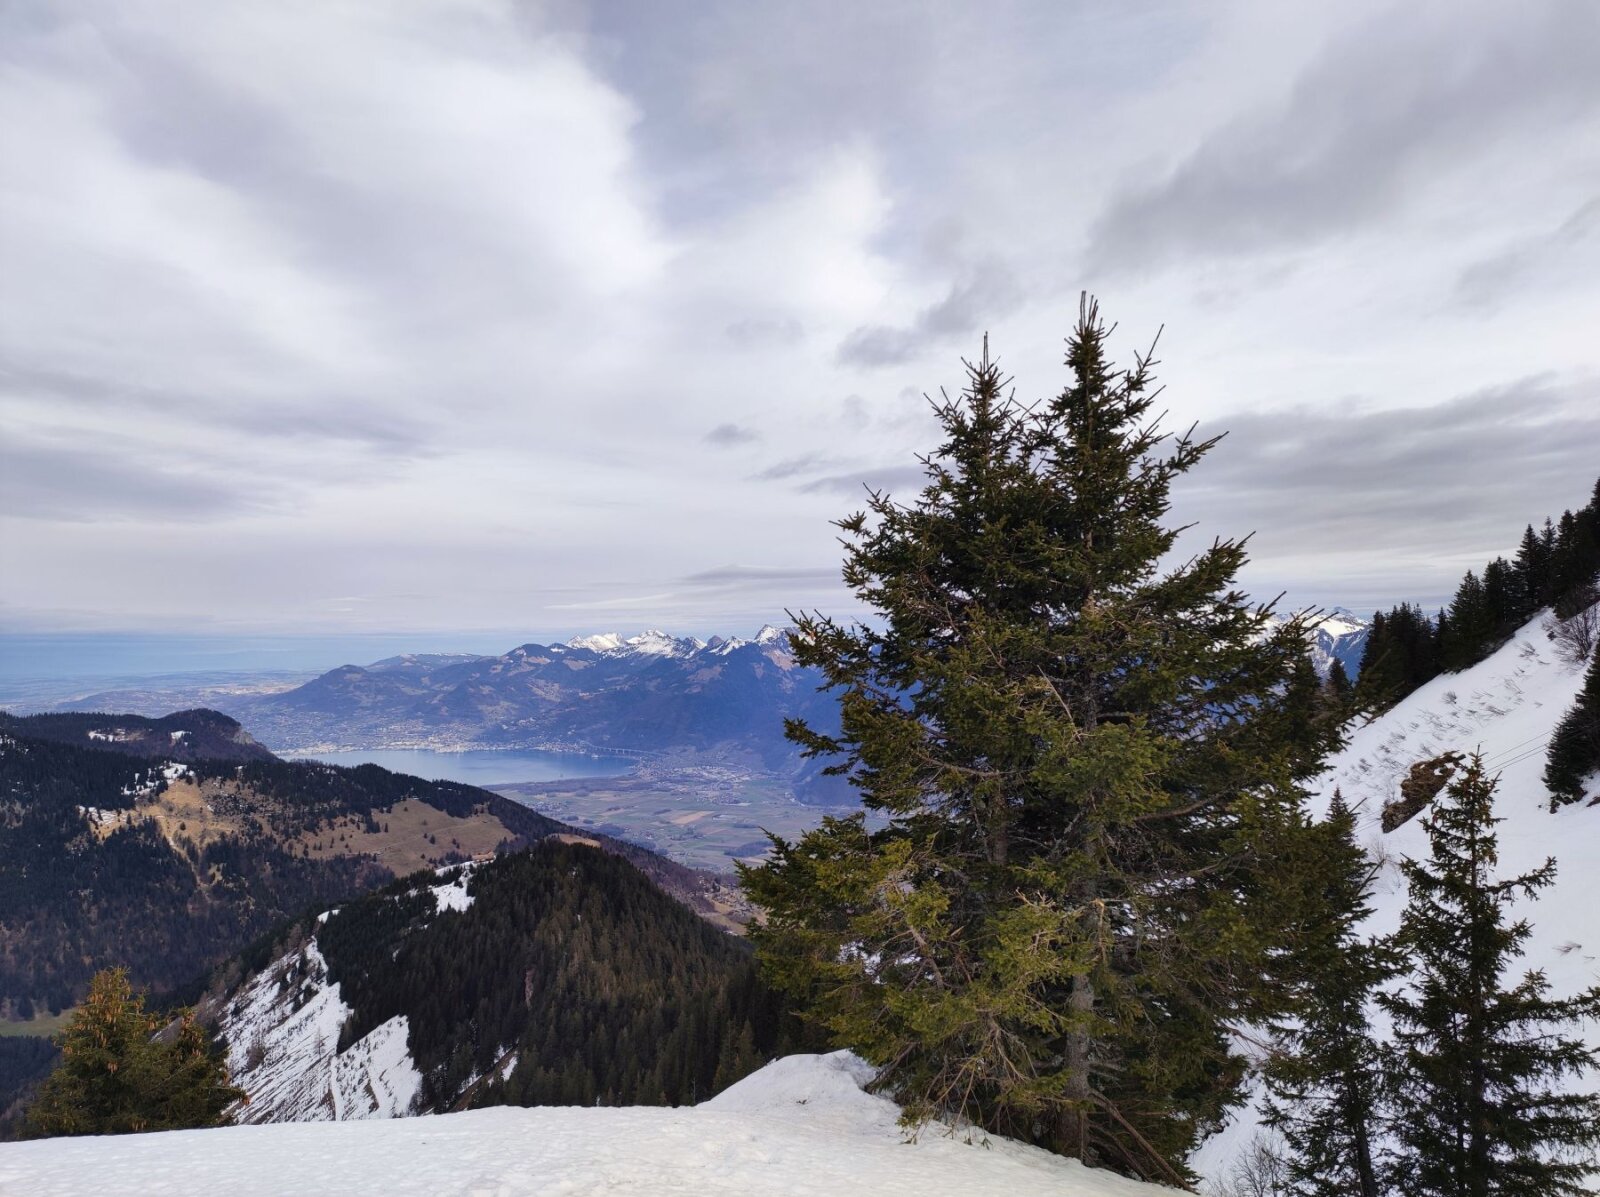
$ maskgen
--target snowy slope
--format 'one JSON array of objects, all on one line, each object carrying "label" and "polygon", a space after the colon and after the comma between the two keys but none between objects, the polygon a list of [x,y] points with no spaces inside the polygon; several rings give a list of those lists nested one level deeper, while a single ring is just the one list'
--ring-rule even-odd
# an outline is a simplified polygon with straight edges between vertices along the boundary
[{"label": "snowy slope", "polygon": [[234,1081],[247,1095],[247,1101],[233,1112],[236,1121],[250,1123],[391,1118],[408,1115],[422,1080],[408,1052],[408,1024],[404,1015],[387,1021],[336,1055],[342,1025],[353,1013],[341,998],[339,985],[328,982],[326,965],[314,937],[258,975],[221,1016],[220,1029],[229,1042],[229,1069]]},{"label": "snowy slope", "polygon": [[[410,1114],[422,1080],[409,1054],[409,1022],[404,1015],[388,1020],[339,1053],[340,1029],[354,1013],[341,997],[339,984],[329,982],[327,965],[314,934],[257,974],[238,994],[215,1012],[219,1031],[229,1043],[229,1073],[248,1098],[234,1113],[236,1122],[261,1123],[403,1117]],[[475,900],[467,890],[477,864],[469,862],[436,869],[440,884],[429,887],[439,912],[467,910]],[[319,917],[317,927],[338,914],[337,909]]]},{"label": "snowy slope", "polygon": [[602,1197],[834,1197],[862,1192],[878,1197],[1157,1197],[1175,1190],[1131,1181],[1003,1139],[976,1141],[932,1126],[908,1144],[893,1103],[861,1091],[872,1070],[848,1053],[782,1058],[706,1103],[690,1108],[498,1108],[416,1119],[359,1123],[303,1123],[0,1145],[0,1192],[43,1197],[102,1197],[110,1181],[118,1194],[226,1194],[230,1197],[325,1194],[395,1197]]},{"label": "snowy slope", "polygon": [[[1571,805],[1552,814],[1542,776],[1550,730],[1572,704],[1582,683],[1584,667],[1563,661],[1547,637],[1541,616],[1529,622],[1505,647],[1467,671],[1439,676],[1368,725],[1354,729],[1347,744],[1316,784],[1314,803],[1321,815],[1336,787],[1359,814],[1358,836],[1375,858],[1386,862],[1377,880],[1369,932],[1388,933],[1396,928],[1407,896],[1397,862],[1401,857],[1426,858],[1429,845],[1418,817],[1385,834],[1378,823],[1383,804],[1399,796],[1399,785],[1414,763],[1450,751],[1481,752],[1486,766],[1500,777],[1495,798],[1501,877],[1523,873],[1554,857],[1559,868],[1554,885],[1516,909],[1534,926],[1526,955],[1514,966],[1516,975],[1533,968],[1544,969],[1556,995],[1568,995],[1600,982],[1600,902],[1594,893],[1594,878],[1600,874],[1600,806]],[[1213,1180],[1226,1174],[1228,1162],[1251,1141],[1257,1129],[1253,1113],[1245,1110],[1232,1126],[1202,1146],[1191,1164]],[[1600,1047],[1600,1026],[1586,1028],[1590,1046]]]}]

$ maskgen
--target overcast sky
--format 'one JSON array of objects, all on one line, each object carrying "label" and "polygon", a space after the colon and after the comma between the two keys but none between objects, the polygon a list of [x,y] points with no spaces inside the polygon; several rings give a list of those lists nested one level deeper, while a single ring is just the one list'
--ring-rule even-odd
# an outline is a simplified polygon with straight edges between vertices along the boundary
[{"label": "overcast sky", "polygon": [[935,444],[923,393],[957,387],[984,331],[1028,400],[1060,389],[1062,344],[1083,288],[1098,293],[1126,356],[1165,326],[1160,354],[1171,426],[1233,433],[1180,490],[1175,515],[1210,536],[1255,532],[1249,589],[1364,610],[1409,598],[1439,604],[1467,566],[1513,547],[1524,523],[1584,503],[1600,467],[1600,11],[1592,0],[1370,4],[836,2],[174,2],[10,0],[0,23],[0,630],[561,632],[616,627],[745,632],[800,605],[846,610],[831,520],[859,505],[863,479],[912,495],[916,453]]}]

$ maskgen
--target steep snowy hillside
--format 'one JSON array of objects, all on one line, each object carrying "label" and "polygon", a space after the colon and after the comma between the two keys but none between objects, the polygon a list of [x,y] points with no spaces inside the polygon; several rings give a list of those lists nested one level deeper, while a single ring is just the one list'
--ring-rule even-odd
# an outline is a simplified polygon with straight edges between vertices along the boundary
[{"label": "steep snowy hillside", "polygon": [[102,1194],[225,1194],[242,1197],[332,1193],[392,1197],[579,1195],[586,1197],[830,1197],[861,1192],[880,1197],[1036,1197],[1158,1197],[1175,1191],[1124,1179],[1005,1139],[972,1137],[932,1125],[910,1144],[892,1102],[861,1090],[872,1070],[849,1053],[781,1058],[708,1102],[688,1108],[500,1108],[412,1120],[284,1124],[107,1138],[59,1139],[0,1146],[0,1191],[40,1197],[98,1197]]},{"label": "steep snowy hillside", "polygon": [[[1481,752],[1486,766],[1500,776],[1496,796],[1501,876],[1521,874],[1554,857],[1559,868],[1555,884],[1517,910],[1533,924],[1533,934],[1517,970],[1544,969],[1556,995],[1568,995],[1600,982],[1600,903],[1595,898],[1594,879],[1600,872],[1600,807],[1577,803],[1552,814],[1542,776],[1549,733],[1571,704],[1582,682],[1583,667],[1564,660],[1546,635],[1542,614],[1524,627],[1498,652],[1467,671],[1436,677],[1379,718],[1355,730],[1317,783],[1315,802],[1323,810],[1336,787],[1359,813],[1359,838],[1383,865],[1374,896],[1369,931],[1388,934],[1396,927],[1407,896],[1397,861],[1402,857],[1427,858],[1428,844],[1419,819],[1413,818],[1386,834],[1379,824],[1383,805],[1399,797],[1399,785],[1414,764],[1450,751]],[[1253,1111],[1246,1110],[1226,1130],[1202,1146],[1192,1163],[1203,1174],[1218,1180],[1258,1131]],[[1586,1027],[1589,1044],[1600,1048],[1600,1026]]]},{"label": "steep snowy hillside", "polygon": [[817,1045],[785,1014],[783,1001],[757,979],[749,951],[659,890],[642,871],[591,841],[563,834],[521,851],[416,874],[282,928],[216,970],[198,1013],[228,1041],[230,1076],[247,1097],[231,1114],[240,1122],[337,1121],[433,1114],[498,1105],[682,1105],[727,1087],[774,1057]]}]

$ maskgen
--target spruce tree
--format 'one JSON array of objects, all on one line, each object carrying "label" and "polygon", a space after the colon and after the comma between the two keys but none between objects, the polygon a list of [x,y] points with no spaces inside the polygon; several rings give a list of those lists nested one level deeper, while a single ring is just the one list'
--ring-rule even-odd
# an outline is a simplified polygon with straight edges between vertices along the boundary
[{"label": "spruce tree", "polygon": [[1490,643],[1500,642],[1525,620],[1526,605],[1520,577],[1514,567],[1503,558],[1496,558],[1485,567],[1483,578],[1484,595],[1491,629]]},{"label": "spruce tree", "polygon": [[1483,658],[1493,638],[1494,618],[1484,584],[1470,569],[1464,577],[1449,608],[1447,623],[1441,623],[1440,663],[1443,669],[1452,672],[1464,670]]},{"label": "spruce tree", "polygon": [[86,998],[57,1040],[63,1057],[28,1110],[29,1130],[39,1136],[111,1134],[225,1125],[227,1107],[244,1095],[229,1084],[225,1065],[189,1012],[182,1014],[172,1043],[152,1039],[163,1020],[146,1010],[143,995],[133,992],[125,971],[117,967],[95,974]]},{"label": "spruce tree", "polygon": [[1336,704],[1342,709],[1347,708],[1352,694],[1353,686],[1343,662],[1336,658],[1331,663],[1327,680],[1327,687],[1330,697],[1330,702]]},{"label": "spruce tree", "polygon": [[1265,1122],[1283,1138],[1289,1191],[1299,1197],[1377,1197],[1382,1190],[1382,1051],[1372,1033],[1367,1015],[1378,987],[1395,974],[1395,962],[1386,947],[1363,938],[1358,929],[1371,910],[1368,898],[1375,867],[1355,839],[1355,816],[1336,790],[1326,822],[1318,826],[1310,859],[1292,863],[1322,878],[1321,917],[1302,928],[1295,951],[1294,1002],[1290,1018],[1275,1026],[1273,1050],[1262,1071],[1267,1093],[1262,1109]]},{"label": "spruce tree", "polygon": [[835,1038],[883,1067],[882,1080],[916,1117],[944,1112],[1131,1175],[1183,1183],[1186,1152],[1237,1095],[1244,1062],[1231,1050],[1225,1020],[1263,1015],[1284,923],[1303,904],[1272,860],[1304,832],[1296,776],[1315,766],[1288,738],[1290,676],[1304,652],[1305,627],[1249,602],[1232,584],[1246,554],[1240,541],[1218,541],[1165,575],[1157,569],[1178,535],[1166,522],[1170,486],[1216,442],[1166,437],[1148,418],[1153,397],[1149,357],[1120,372],[1106,359],[1106,327],[1086,301],[1068,347],[1069,386],[1054,400],[1022,406],[985,350],[962,396],[935,404],[945,440],[924,462],[928,484],[908,506],[873,492],[867,510],[845,518],[845,580],[879,619],[853,626],[816,613],[796,618],[795,654],[840,694],[842,733],[833,737],[791,722],[790,735],[853,782],[872,817],[830,818],[792,844],[774,836],[770,861],[741,875],[768,919],[751,933],[772,978],[804,999]]},{"label": "spruce tree", "polygon": [[1544,780],[1552,795],[1551,806],[1553,811],[1558,806],[1582,800],[1584,779],[1600,769],[1600,649],[1593,653],[1581,690],[1574,705],[1556,725],[1549,743]]},{"label": "spruce tree", "polygon": [[1530,523],[1525,528],[1513,565],[1518,579],[1518,589],[1523,601],[1522,616],[1524,620],[1544,604],[1549,588],[1549,553],[1540,537]]},{"label": "spruce tree", "polygon": [[1399,1154],[1391,1176],[1397,1189],[1417,1197],[1578,1197],[1600,1163],[1593,1151],[1600,1142],[1600,1098],[1566,1087],[1597,1062],[1581,1040],[1562,1033],[1581,1019],[1600,1016],[1600,987],[1568,999],[1550,998],[1544,974],[1534,970],[1507,988],[1505,975],[1531,932],[1526,920],[1507,921],[1507,909],[1519,895],[1530,896],[1551,883],[1555,862],[1516,878],[1496,880],[1497,851],[1492,806],[1495,783],[1476,756],[1425,817],[1431,859],[1402,862],[1410,894],[1394,944],[1414,968],[1408,988],[1383,999],[1394,1020]]}]

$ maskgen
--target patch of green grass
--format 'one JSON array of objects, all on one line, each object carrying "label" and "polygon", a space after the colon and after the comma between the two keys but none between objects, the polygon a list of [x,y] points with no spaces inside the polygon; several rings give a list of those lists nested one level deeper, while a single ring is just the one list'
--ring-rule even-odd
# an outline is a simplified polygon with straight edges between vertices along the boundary
[{"label": "patch of green grass", "polygon": [[8,1020],[0,1019],[0,1036],[29,1036],[48,1037],[60,1031],[75,1011],[68,1009],[57,1015],[45,1013],[28,1020]]}]

